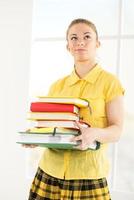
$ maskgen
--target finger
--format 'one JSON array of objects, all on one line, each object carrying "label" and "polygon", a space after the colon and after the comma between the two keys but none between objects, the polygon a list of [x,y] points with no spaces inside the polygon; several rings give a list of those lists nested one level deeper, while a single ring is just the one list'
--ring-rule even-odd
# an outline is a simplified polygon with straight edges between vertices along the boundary
[{"label": "finger", "polygon": [[82,150],[87,150],[88,148],[87,144],[83,142],[80,144],[81,151]]},{"label": "finger", "polygon": [[39,145],[31,144],[22,144],[23,147],[28,148],[34,148],[38,146]]},{"label": "finger", "polygon": [[82,149],[80,150],[87,150],[88,149],[87,145],[81,144],[80,148]]},{"label": "finger", "polygon": [[26,144],[22,144],[23,147],[27,147],[27,145]]},{"label": "finger", "polygon": [[31,145],[31,148],[34,148],[38,146],[39,145],[33,145],[35,144]]},{"label": "finger", "polygon": [[81,149],[80,145],[76,145],[72,147],[74,148],[72,149],[80,150],[81,150]]},{"label": "finger", "polygon": [[74,149],[83,150],[87,150],[88,148],[85,144],[85,146],[81,144],[79,145],[77,145],[73,147]]},{"label": "finger", "polygon": [[69,141],[72,142],[73,142],[75,137],[71,137]]},{"label": "finger", "polygon": [[22,144],[23,147],[28,148],[29,146],[25,144]]},{"label": "finger", "polygon": [[82,140],[82,135],[78,135],[80,136],[76,136],[70,139],[71,142],[79,141]]},{"label": "finger", "polygon": [[80,130],[81,131],[85,128],[83,126],[80,122],[76,121],[76,124],[77,126]]},{"label": "finger", "polygon": [[79,119],[79,123],[85,128],[90,127],[90,126],[87,122],[80,120]]}]

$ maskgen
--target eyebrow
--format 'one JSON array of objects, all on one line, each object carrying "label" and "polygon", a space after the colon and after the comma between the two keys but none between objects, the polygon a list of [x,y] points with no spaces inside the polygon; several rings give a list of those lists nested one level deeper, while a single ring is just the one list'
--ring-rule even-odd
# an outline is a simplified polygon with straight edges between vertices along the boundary
[{"label": "eyebrow", "polygon": [[[87,34],[91,34],[91,32],[85,32],[84,35]],[[72,34],[69,36],[77,36],[77,34]]]},{"label": "eyebrow", "polygon": [[78,34],[70,34],[70,36],[76,36]]},{"label": "eyebrow", "polygon": [[86,32],[83,34],[91,34],[91,32]]}]

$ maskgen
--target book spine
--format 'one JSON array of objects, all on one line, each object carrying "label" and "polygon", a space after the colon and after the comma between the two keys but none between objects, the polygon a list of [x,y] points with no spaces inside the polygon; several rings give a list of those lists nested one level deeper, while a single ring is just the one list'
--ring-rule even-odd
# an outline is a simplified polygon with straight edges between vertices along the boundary
[{"label": "book spine", "polygon": [[75,113],[63,112],[29,112],[28,114],[28,118],[26,119],[33,120],[72,120],[70,121],[75,120],[79,120],[79,115]]},{"label": "book spine", "polygon": [[32,102],[30,106],[30,111],[33,112],[68,112],[77,113],[79,112],[79,108],[76,106],[72,104],[66,104],[52,103],[36,102]]},{"label": "book spine", "polygon": [[53,120],[55,121],[47,120],[43,120],[45,121],[37,120],[39,121],[35,121],[34,125],[37,127],[62,127],[67,128],[65,127],[69,128],[78,129],[77,124],[76,126],[75,121],[69,120],[71,121],[65,120],[60,121],[58,120]]}]

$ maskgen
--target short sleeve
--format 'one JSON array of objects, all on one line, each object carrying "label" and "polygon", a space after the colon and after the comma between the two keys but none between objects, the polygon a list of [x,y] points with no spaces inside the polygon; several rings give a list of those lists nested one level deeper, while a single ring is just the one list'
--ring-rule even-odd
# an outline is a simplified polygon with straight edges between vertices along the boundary
[{"label": "short sleeve", "polygon": [[56,84],[54,82],[50,87],[47,95],[48,97],[52,97],[55,90]]},{"label": "short sleeve", "polygon": [[53,83],[50,87],[48,93],[47,97],[48,95],[48,97],[52,97],[58,92],[61,87],[62,83],[61,85],[61,80],[63,79],[59,79]]},{"label": "short sleeve", "polygon": [[124,93],[125,91],[120,82],[116,77],[113,77],[111,80],[110,79],[106,85],[105,95],[106,101],[107,102],[108,102],[114,99],[115,97],[124,95]]}]

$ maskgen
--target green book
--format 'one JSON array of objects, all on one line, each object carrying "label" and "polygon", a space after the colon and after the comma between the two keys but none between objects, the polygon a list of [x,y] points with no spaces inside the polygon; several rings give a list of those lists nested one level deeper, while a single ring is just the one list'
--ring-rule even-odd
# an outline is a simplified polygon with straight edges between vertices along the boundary
[{"label": "green book", "polygon": [[[78,135],[79,135],[79,132],[73,133],[68,132],[64,133],[61,134],[61,133],[56,132],[56,129],[55,132],[56,133],[45,133],[27,132],[19,132],[18,134],[17,143],[22,144],[33,144],[37,145],[41,147],[51,148],[64,149],[77,149],[77,145],[81,144],[80,143],[80,141],[76,142],[71,142],[70,140],[73,136]],[[95,150],[99,149],[100,145],[100,143],[99,142],[95,142],[89,146],[89,149],[94,150]]]}]

